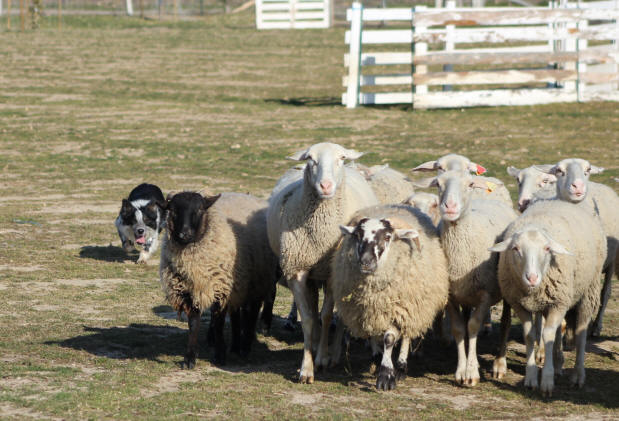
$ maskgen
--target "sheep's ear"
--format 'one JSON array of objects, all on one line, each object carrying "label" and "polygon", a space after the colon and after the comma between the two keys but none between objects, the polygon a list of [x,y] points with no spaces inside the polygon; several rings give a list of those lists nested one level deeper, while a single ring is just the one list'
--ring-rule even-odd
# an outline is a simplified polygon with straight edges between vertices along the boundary
[{"label": "sheep's ear", "polygon": [[591,165],[590,174],[601,174],[604,170],[604,168]]},{"label": "sheep's ear", "polygon": [[496,244],[490,248],[488,250],[492,252],[502,252],[506,250],[509,246],[511,242],[511,238],[507,239],[502,242]]},{"label": "sheep's ear", "polygon": [[543,164],[541,165],[534,165],[534,168],[541,172],[554,175],[556,173],[557,167],[556,165],[547,164]]},{"label": "sheep's ear", "polygon": [[517,178],[519,174],[520,170],[520,169],[517,168],[512,166],[508,166],[506,170],[508,174],[509,175],[515,178]]},{"label": "sheep's ear", "polygon": [[420,250],[421,252],[421,247],[419,239],[419,234],[416,230],[412,229],[395,229],[395,233],[397,238],[402,240],[406,240],[414,242],[419,252]]},{"label": "sheep's ear", "polygon": [[363,152],[359,152],[355,150],[343,148],[342,149],[340,158],[344,160],[354,160],[358,159],[365,154]]},{"label": "sheep's ear", "polygon": [[415,195],[414,193],[413,195],[411,195],[402,201],[401,204],[412,206],[414,206],[414,201],[413,199]]},{"label": "sheep's ear", "polygon": [[551,239],[549,239],[547,246],[552,253],[555,254],[562,254],[572,256],[574,255],[562,246],[562,245],[555,241]]},{"label": "sheep's ear", "polygon": [[300,161],[307,160],[309,157],[309,151],[310,150],[306,149],[297,152],[286,158],[291,160]]},{"label": "sheep's ear", "polygon": [[354,226],[348,226],[340,225],[339,227],[343,235],[352,235],[355,230],[356,227]]},{"label": "sheep's ear", "polygon": [[544,179],[546,182],[551,183],[555,183],[557,182],[557,178],[555,175],[551,174],[545,174]]},{"label": "sheep's ear", "polygon": [[438,163],[435,159],[434,161],[429,161],[422,164],[412,169],[411,171],[415,172],[416,171],[434,171],[438,168]]},{"label": "sheep's ear", "polygon": [[174,197],[177,192],[173,191],[171,191],[171,193],[170,191],[166,197],[166,201],[171,201],[173,197]]},{"label": "sheep's ear", "polygon": [[203,209],[205,209],[205,210],[211,207],[221,196],[221,194],[217,194],[219,195],[211,196],[207,196],[203,198]]},{"label": "sheep's ear", "polygon": [[421,188],[438,187],[438,180],[435,176],[431,178],[427,178],[418,180],[415,180],[411,183],[416,187]]}]

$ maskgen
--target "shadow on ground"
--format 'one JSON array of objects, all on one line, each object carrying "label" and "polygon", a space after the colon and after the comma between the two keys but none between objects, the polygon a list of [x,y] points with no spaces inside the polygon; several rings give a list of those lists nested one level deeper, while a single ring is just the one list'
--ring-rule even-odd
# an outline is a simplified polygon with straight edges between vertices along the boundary
[{"label": "shadow on ground", "polygon": [[126,253],[123,248],[115,246],[110,245],[106,246],[83,246],[81,249],[79,254],[80,258],[94,259],[95,260],[110,262],[118,262],[122,263],[129,259],[137,260],[137,253]]},{"label": "shadow on ground", "polygon": [[341,99],[336,97],[300,97],[298,98],[276,99],[266,99],[265,102],[270,103],[275,103],[283,105],[302,106],[313,107],[330,106],[341,105]]}]

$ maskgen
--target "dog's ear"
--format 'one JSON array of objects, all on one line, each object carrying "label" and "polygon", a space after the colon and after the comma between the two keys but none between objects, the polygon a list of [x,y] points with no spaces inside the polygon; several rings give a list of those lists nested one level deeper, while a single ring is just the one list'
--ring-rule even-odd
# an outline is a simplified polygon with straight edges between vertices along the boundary
[{"label": "dog's ear", "polygon": [[170,202],[177,192],[173,191],[170,191],[166,197],[166,201],[169,202]]},{"label": "dog's ear", "polygon": [[203,198],[203,209],[205,210],[211,207],[221,196],[221,194],[217,194],[219,195],[211,196],[207,196]]},{"label": "dog's ear", "polygon": [[130,219],[135,209],[131,203],[128,199],[123,199],[122,202],[120,213],[121,218],[124,219]]}]

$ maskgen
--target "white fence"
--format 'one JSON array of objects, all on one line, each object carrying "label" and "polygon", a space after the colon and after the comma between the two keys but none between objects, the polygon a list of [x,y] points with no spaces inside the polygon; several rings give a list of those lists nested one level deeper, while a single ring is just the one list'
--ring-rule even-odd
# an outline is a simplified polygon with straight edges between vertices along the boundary
[{"label": "white fence", "polygon": [[332,0],[255,0],[256,12],[256,23],[257,29],[275,29],[308,28],[327,28],[331,26],[332,18]]},{"label": "white fence", "polygon": [[[572,7],[558,9],[542,8],[457,8],[428,9],[424,7],[409,9],[364,9],[358,2],[346,13],[352,27],[346,33],[346,43],[350,45],[350,53],[344,57],[349,74],[343,78],[346,89],[341,102],[351,109],[360,104],[383,104],[410,103],[415,108],[435,108],[477,106],[519,105],[598,100],[619,100],[617,64],[619,60],[619,2],[607,1],[580,4],[587,9]],[[382,23],[371,29],[362,28],[365,23]]]}]

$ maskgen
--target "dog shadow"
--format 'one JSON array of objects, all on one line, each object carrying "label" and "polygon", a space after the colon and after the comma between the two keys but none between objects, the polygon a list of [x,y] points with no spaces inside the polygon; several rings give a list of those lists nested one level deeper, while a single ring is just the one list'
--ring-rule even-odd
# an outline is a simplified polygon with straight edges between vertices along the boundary
[{"label": "dog shadow", "polygon": [[79,255],[80,258],[91,259],[102,261],[119,263],[123,263],[127,260],[137,260],[138,252],[126,253],[123,248],[111,245],[106,246],[82,246]]}]

